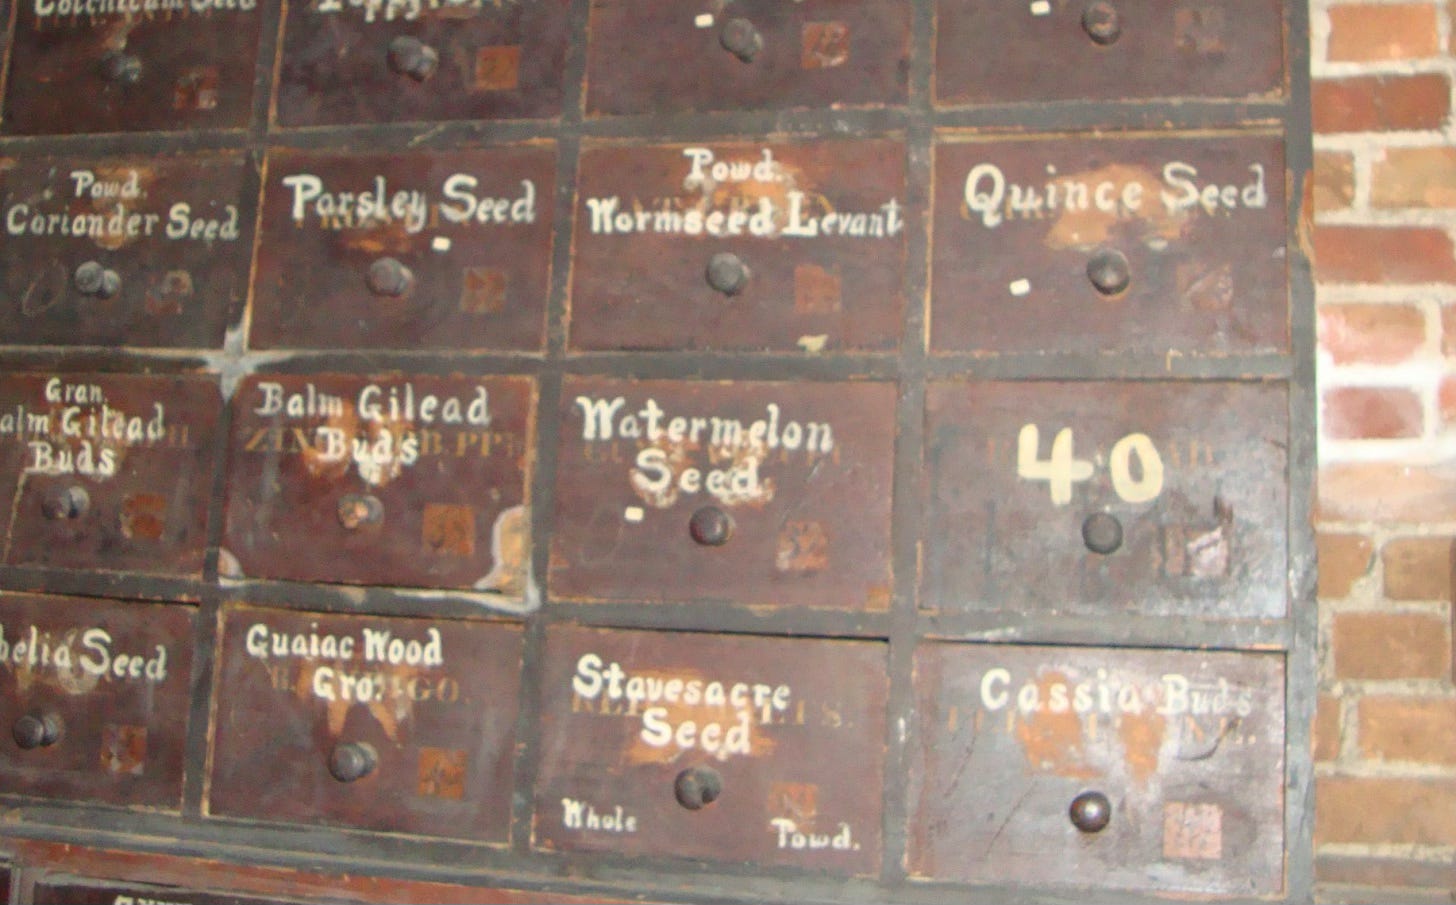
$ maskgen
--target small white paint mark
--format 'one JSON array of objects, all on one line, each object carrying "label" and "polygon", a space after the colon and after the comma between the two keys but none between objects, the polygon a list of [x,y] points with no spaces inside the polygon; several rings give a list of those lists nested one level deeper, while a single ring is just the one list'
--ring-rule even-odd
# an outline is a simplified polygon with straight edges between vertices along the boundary
[{"label": "small white paint mark", "polygon": [[906,721],[903,717],[898,719],[897,724],[899,741],[902,745],[907,741],[908,735],[908,729]]},{"label": "small white paint mark", "polygon": [[625,509],[624,514],[625,521],[636,524],[643,521],[645,514],[643,508],[636,506],[630,506]]},{"label": "small white paint mark", "polygon": [[1023,278],[1014,281],[1010,283],[1008,289],[1012,296],[1021,297],[1028,295],[1031,290],[1031,282],[1027,279]]},{"label": "small white paint mark", "polygon": [[450,238],[445,236],[438,236],[433,238],[431,245],[432,250],[439,253],[448,252],[452,246],[452,242]]},{"label": "small white paint mark", "polygon": [[819,335],[811,335],[801,336],[796,343],[806,352],[811,353],[821,353],[826,346],[828,338],[828,334],[821,334]]},{"label": "small white paint mark", "polygon": [[1051,13],[1051,3],[1047,0],[1034,0],[1030,4],[1030,12],[1036,16],[1045,16]]},{"label": "small white paint mark", "polygon": [[701,13],[695,19],[695,23],[696,27],[705,29],[713,26],[715,19],[713,13]]}]

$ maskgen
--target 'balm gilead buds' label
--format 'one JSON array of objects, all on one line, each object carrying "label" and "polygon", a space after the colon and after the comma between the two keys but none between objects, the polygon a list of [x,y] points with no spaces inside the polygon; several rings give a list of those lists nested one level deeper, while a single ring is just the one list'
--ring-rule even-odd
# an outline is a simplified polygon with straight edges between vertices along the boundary
[{"label": "'balm gilead buds' label", "polygon": [[448,152],[348,155],[274,151],[269,154],[249,343],[255,348],[540,350],[543,342],[554,202],[555,148],[544,145]]},{"label": "'balm gilead buds' label", "polygon": [[13,520],[0,548],[0,561],[9,564],[183,577],[201,577],[214,461],[214,432],[221,400],[215,376],[40,373],[5,375],[0,381],[0,482]]},{"label": "'balm gilead buds' label", "polygon": [[[507,842],[511,811],[511,769],[519,687],[522,629],[516,625],[333,615],[229,606],[221,617],[217,712],[207,814],[310,824],[342,824],[358,828],[499,843]],[[368,746],[376,758],[372,769],[354,782],[342,782],[330,773],[330,760],[338,746]],[[381,796],[392,802],[389,808],[377,807]]]},{"label": "'balm gilead buds' label", "polygon": [[256,375],[242,382],[235,394],[221,571],[228,578],[273,578],[482,592],[504,606],[526,606],[535,593],[530,574],[528,489],[535,385],[527,378],[399,375],[373,377],[336,374],[281,375]]},{"label": "'balm gilead buds' label", "polygon": [[845,350],[889,351],[898,348],[904,298],[906,226],[919,216],[906,195],[906,147],[898,140],[757,143],[729,142],[683,145],[587,147],[581,159],[572,272],[572,344],[581,349],[732,349],[810,353]]},{"label": "'balm gilead buds' label", "polygon": [[661,855],[792,866],[838,874],[874,874],[880,860],[880,795],[886,691],[886,647],[879,643],[713,636],[555,627],[548,632],[541,706],[544,754],[537,782],[534,838],[537,849]]},{"label": "'balm gilead buds' label", "polygon": [[252,251],[253,217],[251,200],[244,197],[245,160],[233,155],[193,155],[173,157],[41,159],[16,163],[0,176],[0,327],[16,343],[219,349],[226,328],[246,296]]},{"label": "'balm gilead buds' label", "polygon": [[734,602],[749,605],[877,610],[889,607],[889,515],[896,390],[889,384],[671,381],[627,381],[598,378],[567,378],[563,395],[551,573],[552,590],[559,598],[585,601]]},{"label": "'balm gilead buds' label", "polygon": [[[120,807],[177,810],[181,802],[195,614],[193,607],[17,594],[0,596],[0,697],[7,715],[6,738],[16,740],[0,749],[0,777],[10,793],[99,803]],[[33,733],[19,721],[32,720]]]}]

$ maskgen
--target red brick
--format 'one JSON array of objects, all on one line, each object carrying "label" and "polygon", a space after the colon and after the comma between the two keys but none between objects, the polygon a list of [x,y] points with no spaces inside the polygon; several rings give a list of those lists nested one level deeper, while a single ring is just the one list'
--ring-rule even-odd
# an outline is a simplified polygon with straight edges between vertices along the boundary
[{"label": "red brick", "polygon": [[1398,538],[1388,542],[1382,550],[1385,595],[1392,600],[1449,600],[1452,592],[1453,539],[1449,537]]},{"label": "red brick", "polygon": [[1322,133],[1441,129],[1449,114],[1450,90],[1446,76],[1434,73],[1403,76],[1365,76],[1315,81],[1312,87],[1312,114],[1315,132]]},{"label": "red brick", "polygon": [[1331,644],[1336,678],[1377,680],[1441,678],[1447,675],[1450,653],[1446,622],[1437,616],[1420,613],[1339,613],[1334,618]]},{"label": "red brick", "polygon": [[1435,55],[1439,48],[1436,11],[1434,4],[1383,4],[1379,5],[1336,5],[1329,8],[1331,29],[1326,58],[1333,62],[1362,62],[1424,58]]},{"label": "red brick", "polygon": [[1397,304],[1342,304],[1321,306],[1319,310],[1319,342],[1321,349],[1329,352],[1336,364],[1366,363],[1371,364],[1394,364],[1408,359],[1424,345],[1426,324],[1423,312],[1414,306]]},{"label": "red brick", "polygon": [[1415,438],[1421,435],[1423,427],[1422,403],[1416,394],[1408,390],[1397,388],[1342,387],[1327,391],[1323,398],[1323,432],[1326,437],[1339,440]]},{"label": "red brick", "polygon": [[1422,522],[1456,521],[1456,463],[1427,466],[1418,466],[1401,463],[1347,463],[1322,467],[1318,477],[1318,518],[1327,521]]},{"label": "red brick", "polygon": [[1456,357],[1456,305],[1447,305],[1442,307],[1441,313],[1442,327],[1442,354],[1447,357]]},{"label": "red brick", "polygon": [[1314,231],[1316,278],[1322,282],[1403,283],[1456,282],[1456,260],[1450,235],[1439,228],[1415,227],[1317,226]]},{"label": "red brick", "polygon": [[1318,596],[1323,599],[1337,599],[1347,597],[1355,581],[1368,574],[1373,563],[1373,546],[1369,538],[1358,534],[1337,534],[1322,532],[1317,536],[1318,560]]},{"label": "red brick", "polygon": [[1456,424],[1456,374],[1447,374],[1442,378],[1438,388],[1438,404],[1440,409],[1442,421],[1448,427]]},{"label": "red brick", "polygon": [[1456,698],[1420,698],[1397,696],[1366,696],[1358,705],[1359,728],[1358,733],[1360,753],[1367,759],[1442,765],[1456,764]]},{"label": "red brick", "polygon": [[1386,150],[1384,157],[1373,162],[1371,175],[1371,205],[1382,208],[1456,208],[1456,148],[1448,147],[1394,148]]},{"label": "red brick", "polygon": [[1313,175],[1313,203],[1316,212],[1347,209],[1354,200],[1353,157],[1348,153],[1320,151],[1314,154],[1312,171]]},{"label": "red brick", "polygon": [[1340,754],[1342,728],[1340,724],[1340,701],[1332,696],[1320,695],[1318,699],[1316,721],[1313,736],[1313,760],[1318,761],[1334,761]]},{"label": "red brick", "polygon": [[1406,779],[1322,777],[1316,783],[1316,844],[1356,843],[1383,844],[1456,845],[1456,781],[1440,779]]},{"label": "red brick", "polygon": [[1316,854],[1315,866],[1316,879],[1322,884],[1358,885],[1373,888],[1344,894],[1339,899],[1324,894],[1316,900],[1323,902],[1380,902],[1395,905],[1396,899],[1391,892],[1392,886],[1422,890],[1424,894],[1417,898],[1408,893],[1398,899],[1405,905],[1451,905],[1451,889],[1456,887],[1456,865],[1446,862],[1413,861],[1395,857],[1340,855]]}]

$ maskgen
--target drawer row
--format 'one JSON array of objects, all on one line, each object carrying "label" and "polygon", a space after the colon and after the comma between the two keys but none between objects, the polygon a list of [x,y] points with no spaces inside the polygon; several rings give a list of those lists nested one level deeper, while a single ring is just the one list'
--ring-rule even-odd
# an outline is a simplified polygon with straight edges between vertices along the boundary
[{"label": "drawer row", "polygon": [[[1263,895],[1282,889],[1284,668],[1282,655],[923,642],[914,653],[913,701],[899,714],[890,705],[887,648],[882,642],[771,638],[551,626],[546,629],[534,720],[520,720],[523,630],[508,624],[331,615],[226,604],[219,612],[202,814],[208,820],[335,827],[505,846],[510,842],[518,747],[535,767],[530,847],[537,852],[614,854],[781,867],[848,876],[878,877],[882,867],[887,720],[895,713],[908,754],[906,870],[915,881],[1045,883],[1048,856],[1064,884]],[[187,606],[8,595],[0,598],[0,706],[0,771],[7,793],[170,811],[180,809],[196,614]]]},{"label": "drawer row", "polygon": [[[667,350],[819,353],[899,351],[908,296],[907,227],[930,222],[929,343],[932,353],[1123,353],[1217,355],[1287,352],[1290,339],[1283,138],[1273,134],[972,140],[945,132],[935,144],[930,186],[911,184],[904,141],[897,138],[653,145],[588,143],[579,156],[570,223],[558,222],[557,149],[549,142],[468,150],[349,154],[273,149],[262,164],[237,153],[113,159],[27,159],[4,167],[0,189],[0,332],[10,344],[215,349],[242,323],[249,349],[542,352],[553,283],[562,286],[571,351]],[[571,238],[569,267],[553,272],[554,236]]]},{"label": "drawer row", "polygon": [[[553,487],[548,577],[552,601],[709,605],[726,602],[761,608],[881,612],[890,608],[894,583],[892,531],[898,391],[896,383],[871,380],[803,383],[566,377],[553,423],[554,475],[537,476],[537,382],[521,376],[253,374],[232,392],[225,462],[216,462],[222,403],[214,376],[36,374],[0,377],[0,479],[10,515],[3,564],[201,579],[215,473],[226,468],[218,571],[224,584],[256,579],[453,590],[519,611],[539,604],[532,552],[533,486]],[[1272,620],[1286,616],[1288,388],[1281,382],[1017,382],[932,380],[926,400],[923,461],[914,463],[921,605],[934,610]]]},{"label": "drawer row", "polygon": [[[573,43],[587,42],[584,105],[589,116],[905,105],[910,78],[912,4],[909,0],[802,0],[788,7],[774,0],[690,4],[671,0],[593,0],[585,37],[575,37],[568,0],[510,3],[475,0],[333,0],[285,4],[276,60],[259,58],[259,34],[279,11],[273,0],[17,0],[5,110],[5,132],[23,135],[246,128],[251,120],[260,73],[275,74],[269,122],[279,127],[560,117],[568,91],[566,58]],[[937,0],[935,13],[935,99],[944,106],[1071,100],[1119,100],[1161,98],[1277,99],[1286,93],[1282,7],[1276,0],[1043,0],[989,5],[966,0]]]}]

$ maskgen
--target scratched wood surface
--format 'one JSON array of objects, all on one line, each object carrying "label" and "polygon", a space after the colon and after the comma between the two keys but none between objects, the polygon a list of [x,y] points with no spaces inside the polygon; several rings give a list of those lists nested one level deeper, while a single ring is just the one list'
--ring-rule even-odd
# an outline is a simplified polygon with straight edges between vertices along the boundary
[{"label": "scratched wood surface", "polygon": [[[1286,613],[1286,389],[1279,384],[1036,382],[936,382],[927,393],[926,496],[927,529],[921,606],[938,611],[1034,611],[1049,614],[1180,616],[1207,619],[1278,619]],[[1083,533],[1088,518],[1097,514],[1113,516],[1121,526],[1121,545],[1106,554],[1090,549]]]},{"label": "scratched wood surface", "polygon": [[[526,496],[532,462],[531,437],[535,389],[530,379],[515,377],[472,378],[401,375],[375,378],[338,374],[254,375],[235,392],[221,566],[223,576],[478,590],[518,601],[529,591],[529,509]],[[372,520],[350,521],[349,502],[366,496],[379,503]]]},{"label": "scratched wood surface", "polygon": [[[222,402],[216,377],[206,376],[63,374],[7,374],[0,377],[0,490],[8,501],[2,560],[5,564],[199,578],[203,571],[208,513],[215,468],[215,430]],[[83,493],[84,506],[57,509],[63,494]]]},{"label": "scratched wood surface", "polygon": [[[269,153],[249,340],[252,347],[270,349],[539,350],[543,343],[553,221],[555,153],[550,144],[529,147],[394,155],[275,152]],[[367,280],[371,264],[387,257],[409,268],[414,280],[400,296],[374,295]]]},{"label": "scratched wood surface", "polygon": [[[885,645],[878,643],[599,630],[561,626],[548,631],[540,712],[543,716],[533,841],[537,848],[560,851],[601,851],[794,866],[837,874],[874,874],[880,863],[884,708],[888,691]],[[719,797],[695,811],[678,804],[676,785],[680,772],[707,767],[722,781]]]},{"label": "scratched wood surface", "polygon": [[[192,643],[195,609],[189,606],[142,604],[91,599],[6,593],[0,596],[0,727],[0,780],[11,794],[97,803],[126,808],[180,810],[191,683]],[[22,750],[9,729],[25,715],[58,715],[64,728],[58,740],[47,746]]]},{"label": "scratched wood surface", "polygon": [[[220,349],[226,328],[247,297],[253,233],[252,204],[243,197],[247,165],[239,154],[198,155],[121,158],[23,158],[0,173],[0,207],[6,222],[5,242],[0,243],[0,330],[9,342],[30,345],[84,345]],[[112,269],[120,279],[119,291],[109,298],[84,293],[75,282],[76,269],[90,261]]]},{"label": "scratched wood surface", "polygon": [[[1206,139],[1162,138],[963,142],[941,141],[934,150],[935,217],[933,237],[931,345],[932,351],[1162,353],[1217,355],[1286,350],[1288,343],[1288,292],[1283,149],[1279,136],[1227,136]],[[1089,279],[1088,264],[1104,250],[1124,256],[1129,278],[1125,289],[1106,296]]]},{"label": "scratched wood surface", "polygon": [[[920,723],[913,747],[907,867],[914,879],[1051,884],[1255,896],[1278,894],[1283,888],[1284,667],[1281,655],[927,643],[915,652],[915,691]],[[1087,791],[1100,792],[1111,802],[1111,820],[1101,832],[1082,832],[1068,814],[1074,799]]]},{"label": "scratched wood surface", "polygon": [[[521,655],[521,627],[510,625],[316,614],[233,606],[221,613],[215,725],[210,753],[206,813],[212,816],[355,827],[421,836],[443,836],[503,844],[509,836],[512,765]],[[374,771],[350,783],[330,774],[329,758],[339,743],[371,744],[379,759]]]},{"label": "scratched wood surface", "polygon": [[[580,168],[572,274],[572,346],[588,350],[644,349],[786,351],[891,351],[898,348],[904,303],[905,225],[920,214],[907,206],[904,144],[892,141],[821,141],[790,144],[728,142],[642,147],[594,147],[583,153]],[[744,286],[730,296],[712,288],[705,275],[712,256],[736,254],[750,273]],[[686,225],[676,221],[682,215],[698,218]]]},{"label": "scratched wood surface", "polygon": [[[562,425],[549,579],[556,598],[665,603],[728,601],[768,608],[814,607],[847,610],[884,610],[890,603],[889,527],[893,413],[894,387],[877,383],[798,383],[627,381],[583,378],[567,380],[558,417]],[[694,541],[691,519],[705,508],[717,508],[733,521],[731,535],[718,547]]]},{"label": "scratched wood surface", "polygon": [[1275,95],[1284,92],[1283,13],[1279,0],[1177,0],[1118,0],[1104,5],[1115,9],[1118,35],[1109,45],[1092,41],[1082,24],[1085,10],[1094,4],[1062,0],[1021,3],[982,3],[975,0],[938,0],[936,7],[937,43],[935,86],[937,103],[952,104],[1070,100],[1128,100],[1173,97],[1239,98]]}]

